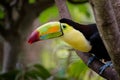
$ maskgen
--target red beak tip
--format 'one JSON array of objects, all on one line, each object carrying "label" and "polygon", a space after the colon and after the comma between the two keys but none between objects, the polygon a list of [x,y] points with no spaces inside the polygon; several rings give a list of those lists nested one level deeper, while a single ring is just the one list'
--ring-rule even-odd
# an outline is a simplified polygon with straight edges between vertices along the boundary
[{"label": "red beak tip", "polygon": [[32,43],[29,39],[28,42],[29,44],[33,44]]},{"label": "red beak tip", "polygon": [[35,42],[40,40],[39,37],[39,32],[35,31],[33,32],[32,33],[28,39],[28,43],[31,44]]}]

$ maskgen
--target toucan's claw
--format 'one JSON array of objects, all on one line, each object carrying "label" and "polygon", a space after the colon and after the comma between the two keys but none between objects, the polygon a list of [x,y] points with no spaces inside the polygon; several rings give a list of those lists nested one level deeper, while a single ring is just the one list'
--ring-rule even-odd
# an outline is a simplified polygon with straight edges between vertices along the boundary
[{"label": "toucan's claw", "polygon": [[94,55],[91,57],[90,57],[87,63],[88,67],[96,58],[96,56]]},{"label": "toucan's claw", "polygon": [[100,66],[99,72],[100,76],[106,68],[112,66],[112,62],[111,61],[107,61],[109,62],[105,62],[107,63],[101,67]]}]

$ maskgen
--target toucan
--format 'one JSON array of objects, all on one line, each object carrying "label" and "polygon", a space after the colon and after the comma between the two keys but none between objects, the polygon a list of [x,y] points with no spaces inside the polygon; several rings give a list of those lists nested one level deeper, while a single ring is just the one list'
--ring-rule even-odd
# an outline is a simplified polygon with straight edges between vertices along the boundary
[{"label": "toucan", "polygon": [[[30,34],[28,42],[31,44],[35,42],[48,39],[57,38],[59,37],[60,38],[67,43],[72,47],[75,49],[85,53],[90,53],[94,55],[92,59],[89,60],[94,60],[94,58],[100,59],[98,60],[104,59],[104,61],[109,61],[111,60],[109,55],[108,54],[108,53],[102,40],[98,31],[96,24],[87,24],[89,25],[80,24],[69,19],[63,18],[58,21],[49,22],[45,24],[44,24],[33,31],[31,35]],[[102,73],[106,67],[104,66],[100,68],[100,71],[101,69],[100,74],[102,74]],[[90,63],[93,61],[87,61]],[[107,67],[110,65],[106,64],[108,65]]]}]

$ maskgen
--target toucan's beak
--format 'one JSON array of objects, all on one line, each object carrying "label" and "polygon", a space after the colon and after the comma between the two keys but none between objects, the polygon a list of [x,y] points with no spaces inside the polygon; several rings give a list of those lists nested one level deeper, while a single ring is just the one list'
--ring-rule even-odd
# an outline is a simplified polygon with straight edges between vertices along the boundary
[{"label": "toucan's beak", "polygon": [[49,39],[59,37],[63,35],[63,32],[62,31],[60,22],[50,22],[48,23],[47,23],[39,27],[35,30],[33,31],[28,40],[28,43],[32,44],[33,42],[37,42],[37,41]]}]

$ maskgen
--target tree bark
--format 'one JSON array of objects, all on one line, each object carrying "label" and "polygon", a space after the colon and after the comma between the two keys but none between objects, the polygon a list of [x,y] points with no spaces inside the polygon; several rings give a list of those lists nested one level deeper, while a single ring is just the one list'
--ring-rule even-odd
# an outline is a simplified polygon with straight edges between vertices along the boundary
[{"label": "tree bark", "polygon": [[[66,4],[66,0],[55,0],[55,2],[58,8],[59,12],[60,18],[66,18],[71,19],[71,17],[68,9],[67,8]],[[61,9],[61,7],[62,7],[62,8]]]},{"label": "tree bark", "polygon": [[[115,15],[116,19],[118,24],[120,24],[120,0],[111,0],[112,5]],[[120,32],[120,25],[118,25],[119,29]]]},{"label": "tree bark", "polygon": [[[7,42],[6,40],[4,43],[4,54],[3,63],[3,67],[2,71],[3,73],[11,70],[14,70],[16,66],[16,63],[18,59],[18,55],[21,53],[22,49],[22,41],[18,38],[16,39],[12,39],[14,40]],[[13,38],[14,38],[14,37],[13,36]]]},{"label": "tree bark", "polygon": [[2,66],[3,62],[3,44],[0,40],[0,66]]},{"label": "tree bark", "polygon": [[119,64],[120,56],[120,37],[119,26],[118,28],[119,24],[117,22],[114,10],[113,9],[112,5],[110,0],[90,0],[90,2],[92,6],[94,13],[95,17],[98,27],[98,29],[100,33],[106,47],[108,51],[114,66],[119,75],[120,75],[120,62]]}]

